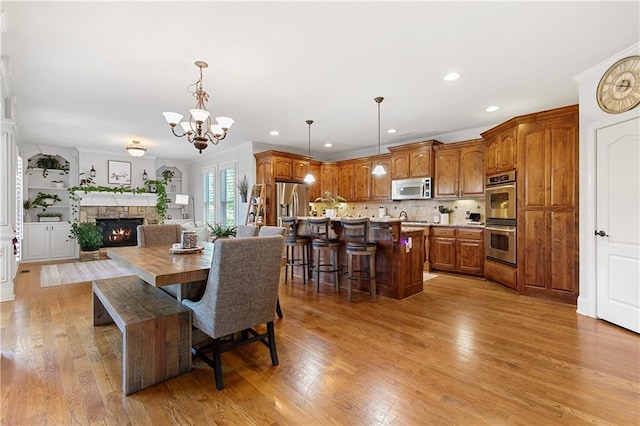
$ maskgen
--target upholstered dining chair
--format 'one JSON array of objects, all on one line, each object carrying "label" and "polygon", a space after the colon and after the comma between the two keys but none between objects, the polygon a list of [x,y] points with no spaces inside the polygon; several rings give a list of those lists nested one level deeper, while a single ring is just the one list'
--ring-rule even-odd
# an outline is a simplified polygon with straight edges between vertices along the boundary
[{"label": "upholstered dining chair", "polygon": [[[286,230],[284,227],[272,226],[265,225],[260,227],[258,235],[259,237],[267,236],[280,235],[284,237]],[[276,311],[278,318],[282,319],[283,315],[279,301],[279,296],[276,305]],[[282,266],[286,265],[286,255],[285,246],[283,246],[283,253]]]},{"label": "upholstered dining chair", "polygon": [[[216,385],[217,390],[223,389],[223,379],[221,365],[221,354],[246,344],[260,341],[269,347],[272,364],[278,366],[274,327],[274,309],[276,305],[284,242],[283,236],[262,237],[233,239],[218,239],[214,244],[213,256],[207,284],[203,297],[198,302],[186,299],[181,302],[193,311],[193,325],[214,340],[212,343],[202,347],[192,348],[193,353],[214,368]],[[240,332],[240,341],[222,342],[221,338]],[[257,332],[254,327],[266,323],[266,331],[262,333]],[[207,356],[208,349],[212,349],[212,357]]]},{"label": "upholstered dining chair", "polygon": [[248,225],[238,225],[236,228],[236,238],[245,238],[258,236],[259,228],[260,227]]},{"label": "upholstered dining chair", "polygon": [[152,246],[152,245],[169,244],[180,242],[181,237],[182,227],[178,224],[161,224],[157,225],[137,225],[137,242],[139,247]]},{"label": "upholstered dining chair", "polygon": [[[159,224],[155,225],[137,225],[137,243],[138,247],[143,247],[157,245],[177,243],[181,241],[182,226],[178,224]],[[159,287],[164,291],[179,300],[185,297],[194,297],[202,293],[205,282],[195,282],[191,283],[175,284]]]}]

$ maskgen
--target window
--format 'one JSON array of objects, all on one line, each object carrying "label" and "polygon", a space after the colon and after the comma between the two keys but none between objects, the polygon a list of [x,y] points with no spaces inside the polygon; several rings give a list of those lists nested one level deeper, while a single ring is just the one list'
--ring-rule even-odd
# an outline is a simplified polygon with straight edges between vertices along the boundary
[{"label": "window", "polygon": [[216,169],[215,168],[203,170],[203,221],[210,223],[216,223],[215,200],[215,185]]},{"label": "window", "polygon": [[235,182],[236,170],[236,163],[233,162],[203,169],[203,215],[204,221],[211,223],[222,223],[226,225],[235,225],[236,221],[236,186]]},{"label": "window", "polygon": [[220,175],[220,216],[221,220],[224,224],[232,226],[235,225],[235,168],[233,167],[221,170]]}]

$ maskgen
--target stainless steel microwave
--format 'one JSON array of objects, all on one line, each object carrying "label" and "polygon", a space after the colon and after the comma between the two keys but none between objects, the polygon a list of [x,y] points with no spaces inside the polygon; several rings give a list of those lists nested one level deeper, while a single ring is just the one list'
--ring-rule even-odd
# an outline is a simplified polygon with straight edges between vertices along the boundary
[{"label": "stainless steel microwave", "polygon": [[432,199],[432,179],[430,176],[425,178],[420,178],[397,180],[392,180],[392,200],[401,200],[424,199]]}]

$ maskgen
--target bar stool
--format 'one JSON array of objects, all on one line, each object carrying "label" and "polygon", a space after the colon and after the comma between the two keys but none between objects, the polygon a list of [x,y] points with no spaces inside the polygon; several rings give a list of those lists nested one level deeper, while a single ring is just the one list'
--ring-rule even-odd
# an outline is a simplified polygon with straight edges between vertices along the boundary
[{"label": "bar stool", "polygon": [[[368,237],[370,222],[369,218],[361,218],[355,219],[341,218],[343,234],[342,234],[348,259],[348,271],[346,277],[348,281],[347,294],[348,302],[352,302],[352,284],[353,280],[370,280],[370,292],[371,300],[375,302],[376,296],[376,280],[375,265],[376,243],[369,241]],[[368,256],[368,269],[354,269],[354,257],[356,257],[358,268],[362,266],[360,260],[362,256]]]},{"label": "bar stool", "polygon": [[[307,275],[311,278],[311,262],[310,257],[311,237],[298,234],[298,220],[294,217],[282,217],[281,220],[282,225],[285,229],[285,247],[286,251],[285,282],[286,284],[289,270],[291,267],[291,278],[293,281],[294,266],[301,266],[302,270],[303,284],[306,284]],[[296,259],[295,250],[297,248],[303,252]]]},{"label": "bar stool", "polygon": [[[312,270],[315,271],[315,292],[319,292],[320,277],[320,273],[331,273],[334,275],[335,285],[338,292],[340,291],[339,277],[339,273],[342,269],[339,254],[340,242],[337,237],[330,235],[330,218],[307,218],[311,240],[311,244],[313,252],[313,261]],[[330,257],[329,263],[321,263],[321,253],[329,251]]]}]

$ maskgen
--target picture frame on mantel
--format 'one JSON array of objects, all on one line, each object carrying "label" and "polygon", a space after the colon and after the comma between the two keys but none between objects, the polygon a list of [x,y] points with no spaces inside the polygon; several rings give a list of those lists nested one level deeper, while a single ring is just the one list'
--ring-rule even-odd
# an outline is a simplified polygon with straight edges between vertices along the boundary
[{"label": "picture frame on mantel", "polygon": [[108,160],[108,183],[110,184],[131,185],[131,162]]}]

